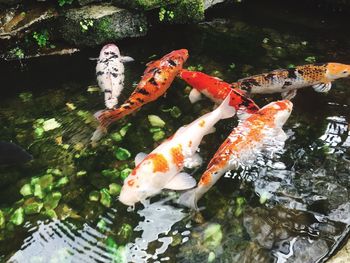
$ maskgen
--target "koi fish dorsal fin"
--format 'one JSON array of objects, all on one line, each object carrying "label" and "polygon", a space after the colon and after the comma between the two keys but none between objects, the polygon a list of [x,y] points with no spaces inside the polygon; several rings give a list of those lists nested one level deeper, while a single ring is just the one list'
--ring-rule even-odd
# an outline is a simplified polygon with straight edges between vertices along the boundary
[{"label": "koi fish dorsal fin", "polygon": [[327,82],[329,83],[323,83],[317,84],[312,86],[315,91],[317,92],[324,93],[328,92],[331,88],[332,86],[331,82]]},{"label": "koi fish dorsal fin", "polygon": [[225,119],[230,118],[235,115],[236,111],[234,107],[230,104],[231,98],[231,92],[230,92],[225,99],[215,110],[215,111],[219,111],[221,116],[221,119]]},{"label": "koi fish dorsal fin", "polygon": [[148,154],[141,152],[139,153],[135,156],[135,166],[136,166],[142,162],[147,156]]},{"label": "koi fish dorsal fin", "polygon": [[187,173],[183,172],[181,172],[173,177],[165,186],[164,188],[170,189],[173,190],[184,190],[192,188],[195,186],[196,186],[196,182],[194,178]]}]

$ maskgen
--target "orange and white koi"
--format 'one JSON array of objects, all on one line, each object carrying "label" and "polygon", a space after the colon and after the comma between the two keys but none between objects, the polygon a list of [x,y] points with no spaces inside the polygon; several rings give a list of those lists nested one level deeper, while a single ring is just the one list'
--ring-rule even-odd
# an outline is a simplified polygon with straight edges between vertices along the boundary
[{"label": "orange and white koi", "polygon": [[184,49],[176,50],[162,57],[161,59],[148,63],[145,71],[138,85],[134,91],[126,101],[116,109],[105,110],[97,112],[95,116],[100,123],[100,125],[94,134],[91,140],[94,141],[98,140],[106,130],[110,124],[133,112],[143,106],[143,105],[153,101],[163,95],[170,86],[174,79],[188,57],[188,52],[185,48]]},{"label": "orange and white koi", "polygon": [[178,76],[189,84],[193,87],[189,95],[189,98],[192,104],[201,99],[201,93],[213,101],[218,104],[222,102],[226,98],[229,93],[231,94],[231,105],[234,106],[237,111],[240,110],[246,111],[246,113],[250,114],[254,113],[260,109],[251,99],[246,97],[243,92],[238,89],[233,89],[232,84],[227,83],[218,78],[210,76],[201,72],[193,71],[183,69],[179,71]]},{"label": "orange and white koi", "polygon": [[265,106],[242,122],[235,128],[219,148],[209,163],[198,184],[197,187],[182,194],[178,201],[181,204],[197,210],[197,201],[215,184],[217,180],[229,170],[236,169],[240,166],[248,166],[252,164],[257,157],[257,153],[268,148],[271,152],[273,148],[280,149],[283,145],[287,137],[282,128],[282,127],[289,117],[291,113],[293,105],[289,100],[284,100],[273,102]]},{"label": "orange and white koi", "polygon": [[213,111],[202,116],[191,123],[178,129],[174,135],[160,145],[149,154],[145,156],[145,154],[138,154],[135,159],[135,168],[125,180],[119,198],[121,202],[127,205],[133,205],[136,203],[161,192],[164,188],[176,190],[181,190],[193,188],[196,184],[196,180],[187,173],[181,172],[184,167],[192,168],[201,165],[201,158],[196,152],[204,136],[212,132],[215,124],[221,119],[230,118],[235,114],[235,109],[230,105],[229,96],[221,105]]},{"label": "orange and white koi", "polygon": [[306,65],[298,66],[294,68],[286,69],[279,69],[269,72],[241,79],[236,82],[232,83],[233,86],[249,93],[255,94],[282,93],[282,98],[291,99],[297,94],[297,89],[309,86],[313,87],[316,92],[328,92],[332,86],[332,81],[340,78],[344,78],[350,76],[350,65],[335,63],[316,63]]}]

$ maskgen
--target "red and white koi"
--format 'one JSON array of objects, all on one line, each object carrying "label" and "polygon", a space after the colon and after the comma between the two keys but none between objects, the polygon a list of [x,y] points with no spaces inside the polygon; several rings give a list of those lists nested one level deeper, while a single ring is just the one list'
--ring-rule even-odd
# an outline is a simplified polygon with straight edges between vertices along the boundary
[{"label": "red and white koi", "polygon": [[148,63],[145,71],[138,85],[134,91],[126,101],[116,109],[105,110],[95,113],[95,117],[100,121],[100,125],[95,132],[91,140],[94,142],[101,138],[106,131],[109,125],[129,114],[130,114],[144,105],[157,99],[165,93],[170,86],[177,74],[188,57],[188,52],[185,48],[184,49],[176,50],[162,57],[161,59]]},{"label": "red and white koi", "polygon": [[133,205],[136,203],[161,192],[164,188],[176,190],[181,190],[193,188],[196,184],[196,180],[186,173],[181,172],[184,167],[192,168],[201,165],[201,159],[196,152],[203,137],[213,131],[213,127],[219,120],[232,117],[235,113],[234,107],[230,106],[229,96],[221,105],[213,111],[206,114],[189,124],[178,129],[176,133],[146,156],[143,154],[138,154],[135,159],[136,166],[124,182],[119,199],[123,203],[127,205]]},{"label": "red and white koi", "polygon": [[279,69],[269,72],[241,79],[231,84],[235,87],[245,91],[248,93],[258,94],[281,93],[283,99],[291,99],[296,95],[297,89],[309,86],[312,86],[316,92],[328,92],[332,86],[332,81],[340,78],[344,78],[350,76],[350,65],[335,63],[319,63],[315,64],[310,64],[288,69]]},{"label": "red and white koi", "polygon": [[254,101],[244,95],[244,93],[238,89],[233,89],[232,84],[227,83],[218,78],[210,76],[201,72],[193,71],[183,69],[179,72],[178,76],[189,84],[193,87],[189,95],[189,98],[192,104],[201,99],[201,93],[213,101],[218,104],[222,102],[227,96],[230,92],[231,100],[231,105],[234,106],[237,111],[240,110],[244,111],[249,114],[254,113],[260,109],[254,102]]},{"label": "red and white koi", "polygon": [[265,106],[242,122],[235,128],[219,148],[209,163],[198,184],[197,187],[182,194],[178,201],[181,204],[197,210],[197,202],[217,181],[220,177],[230,170],[237,169],[240,165],[244,166],[248,166],[252,164],[256,158],[257,154],[268,147],[270,151],[275,148],[281,149],[287,137],[282,128],[289,117],[291,113],[293,105],[289,100],[284,100],[273,102]]},{"label": "red and white koi", "polygon": [[134,61],[134,59],[128,56],[121,56],[119,49],[116,45],[112,44],[107,44],[101,49],[99,57],[97,61],[96,73],[98,84],[104,93],[106,107],[110,109],[115,107],[118,103],[118,98],[120,94],[124,87],[124,63]]}]

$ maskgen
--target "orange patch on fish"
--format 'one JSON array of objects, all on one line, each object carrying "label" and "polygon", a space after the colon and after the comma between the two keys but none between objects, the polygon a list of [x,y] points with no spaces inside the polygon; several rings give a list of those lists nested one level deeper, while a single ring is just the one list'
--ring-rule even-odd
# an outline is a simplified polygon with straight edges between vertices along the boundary
[{"label": "orange patch on fish", "polygon": [[134,185],[135,181],[132,179],[127,182],[130,187],[132,187]]},{"label": "orange patch on fish", "polygon": [[212,177],[211,179],[211,173],[209,172],[205,173],[204,173],[201,178],[198,184],[199,185],[208,185],[211,181]]},{"label": "orange patch on fish", "polygon": [[188,143],[188,147],[191,147],[192,145],[192,141],[191,139]]},{"label": "orange patch on fish", "polygon": [[201,120],[203,121],[200,121],[199,125],[200,127],[204,127],[205,125],[205,120]]},{"label": "orange patch on fish", "polygon": [[178,167],[182,167],[184,160],[184,155],[182,153],[182,147],[180,143],[178,146],[171,148],[171,154],[173,163]]},{"label": "orange patch on fish", "polygon": [[146,158],[151,161],[152,161],[153,165],[153,172],[160,172],[164,173],[168,171],[169,169],[168,161],[166,159],[162,154],[154,153],[155,154],[151,154]]}]

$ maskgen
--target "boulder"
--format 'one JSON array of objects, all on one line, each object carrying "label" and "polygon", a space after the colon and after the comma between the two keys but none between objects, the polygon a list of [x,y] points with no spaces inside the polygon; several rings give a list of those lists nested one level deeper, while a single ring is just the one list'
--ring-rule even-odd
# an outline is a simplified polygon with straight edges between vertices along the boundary
[{"label": "boulder", "polygon": [[136,13],[108,4],[101,4],[97,5],[86,6],[67,10],[63,16],[60,27],[63,39],[70,43],[80,46],[96,46],[111,41],[119,40],[130,37],[138,37],[146,35],[148,27],[147,21],[145,15],[141,12]]}]

